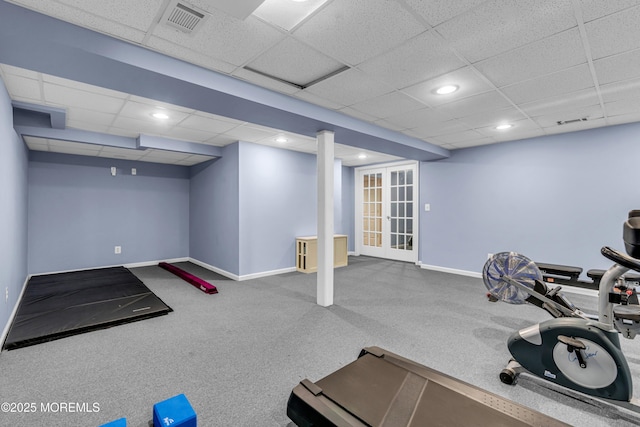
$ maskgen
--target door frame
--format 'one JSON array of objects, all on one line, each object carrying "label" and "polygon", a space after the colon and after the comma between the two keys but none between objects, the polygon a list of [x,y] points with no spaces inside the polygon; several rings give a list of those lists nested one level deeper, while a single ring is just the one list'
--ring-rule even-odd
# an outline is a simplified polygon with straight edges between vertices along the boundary
[{"label": "door frame", "polygon": [[[354,231],[355,243],[354,247],[356,256],[360,255],[362,251],[363,233],[363,214],[362,210],[363,204],[363,197],[362,176],[363,172],[371,170],[384,169],[401,166],[415,166],[416,175],[414,179],[414,211],[413,234],[413,258],[408,262],[418,263],[419,257],[419,236],[420,194],[419,188],[420,166],[420,162],[416,161],[399,161],[387,163],[379,164],[374,164],[366,166],[361,166],[354,168],[354,191],[355,195],[354,200],[354,216],[355,214]],[[389,184],[385,182],[385,187]],[[385,214],[383,211],[383,219]]]}]

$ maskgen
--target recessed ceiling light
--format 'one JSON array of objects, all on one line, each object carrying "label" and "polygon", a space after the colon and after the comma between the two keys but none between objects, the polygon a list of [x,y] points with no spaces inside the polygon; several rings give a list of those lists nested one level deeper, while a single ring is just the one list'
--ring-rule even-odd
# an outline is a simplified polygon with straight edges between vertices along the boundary
[{"label": "recessed ceiling light", "polygon": [[162,112],[154,112],[156,113],[152,113],[152,117],[157,118],[155,119],[165,120],[169,118],[169,117],[166,113]]},{"label": "recessed ceiling light", "polygon": [[288,141],[286,137],[282,136],[277,136],[279,137],[276,137],[275,141],[279,143],[286,143]]},{"label": "recessed ceiling light", "polygon": [[364,154],[359,154],[358,157],[359,159],[363,159],[367,158],[367,155],[363,153]]},{"label": "recessed ceiling light", "polygon": [[446,85],[439,88],[435,91],[436,94],[443,95],[452,93],[458,90],[460,86],[454,85]]},{"label": "recessed ceiling light", "polygon": [[510,124],[503,124],[496,126],[495,130],[505,130],[510,128],[514,125]]}]

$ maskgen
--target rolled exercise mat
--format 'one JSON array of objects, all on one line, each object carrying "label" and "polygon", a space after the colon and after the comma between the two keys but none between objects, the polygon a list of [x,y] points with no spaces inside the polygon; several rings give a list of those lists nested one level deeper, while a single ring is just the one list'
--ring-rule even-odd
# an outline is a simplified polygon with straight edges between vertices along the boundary
[{"label": "rolled exercise mat", "polygon": [[161,262],[157,265],[162,268],[172,273],[208,294],[214,294],[218,293],[217,288],[213,285],[202,279],[177,267],[165,262]]}]

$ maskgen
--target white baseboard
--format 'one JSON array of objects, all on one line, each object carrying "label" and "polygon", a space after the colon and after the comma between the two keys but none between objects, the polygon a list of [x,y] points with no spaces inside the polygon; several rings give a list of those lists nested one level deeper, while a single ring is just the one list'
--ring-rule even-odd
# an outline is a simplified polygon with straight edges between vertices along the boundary
[{"label": "white baseboard", "polygon": [[0,351],[1,351],[8,334],[11,326],[17,313],[18,307],[21,301],[26,288],[26,286],[31,276],[30,274],[26,278],[23,284],[22,288],[11,313],[5,326],[0,337]]},{"label": "white baseboard", "polygon": [[189,261],[195,264],[229,278],[236,281],[241,281],[253,279],[287,273],[296,271],[296,267],[291,267],[280,269],[255,273],[244,275],[239,276],[193,258],[190,258]]},{"label": "white baseboard", "polygon": [[124,264],[123,266],[127,268],[131,268],[144,267],[148,266],[157,265],[161,262],[174,263],[182,262],[186,262],[190,261],[190,257],[181,257],[183,258],[165,259],[167,260],[157,261],[153,261],[136,263]]},{"label": "white baseboard", "polygon": [[207,269],[217,273],[233,280],[238,281],[240,280],[240,277],[232,273],[226,271],[219,268],[203,262],[199,260],[193,258],[189,258],[188,261]]},{"label": "white baseboard", "polygon": [[281,269],[262,272],[249,274],[240,276],[240,281],[253,279],[271,276],[276,275],[293,272],[297,271],[295,266]]},{"label": "white baseboard", "polygon": [[424,264],[419,263],[419,266],[424,269],[442,272],[460,275],[477,278],[482,278],[482,274],[477,272],[462,270],[445,267],[436,266]]},{"label": "white baseboard", "polygon": [[[437,271],[454,274],[477,278],[482,278],[482,273],[463,270],[455,269],[444,267],[421,264],[419,261],[418,265],[422,268],[429,270]],[[572,286],[563,286],[562,291],[566,293],[570,293],[589,296],[597,298],[599,294],[597,290],[588,289]],[[551,289],[559,285],[552,284],[545,282]]]}]

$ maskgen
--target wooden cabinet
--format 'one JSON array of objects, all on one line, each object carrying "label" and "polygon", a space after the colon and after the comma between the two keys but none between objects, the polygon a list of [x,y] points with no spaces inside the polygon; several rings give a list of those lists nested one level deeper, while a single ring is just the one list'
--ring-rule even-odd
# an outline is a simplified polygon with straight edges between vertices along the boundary
[{"label": "wooden cabinet", "polygon": [[[310,273],[317,271],[317,236],[309,236],[305,237],[296,237],[296,269],[301,272]],[[347,235],[334,235],[334,268],[348,265],[348,256]]]}]

